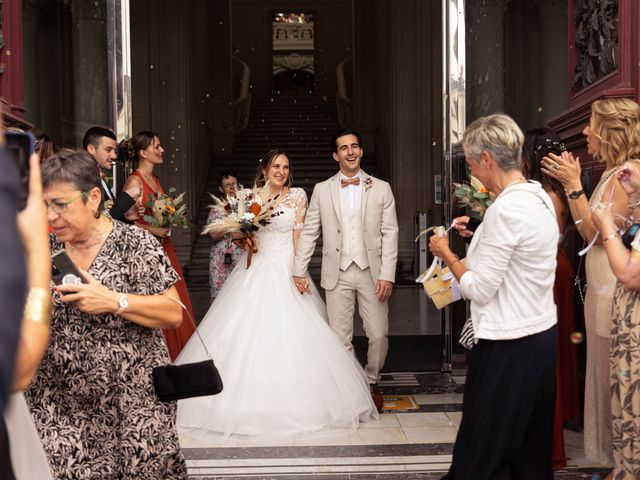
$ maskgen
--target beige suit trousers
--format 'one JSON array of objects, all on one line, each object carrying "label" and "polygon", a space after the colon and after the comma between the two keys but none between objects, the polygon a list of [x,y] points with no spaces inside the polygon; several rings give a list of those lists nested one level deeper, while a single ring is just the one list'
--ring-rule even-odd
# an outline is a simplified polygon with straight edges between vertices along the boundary
[{"label": "beige suit trousers", "polygon": [[389,328],[388,315],[388,301],[380,303],[377,298],[375,291],[376,287],[369,268],[362,270],[353,262],[345,271],[339,270],[337,286],[333,289],[325,291],[329,324],[340,340],[349,351],[353,352],[352,340],[353,336],[355,305],[357,300],[360,316],[363,321],[363,327],[368,340],[367,362],[365,370],[369,383],[378,383],[380,376],[380,372],[384,365],[388,349],[388,332]]}]

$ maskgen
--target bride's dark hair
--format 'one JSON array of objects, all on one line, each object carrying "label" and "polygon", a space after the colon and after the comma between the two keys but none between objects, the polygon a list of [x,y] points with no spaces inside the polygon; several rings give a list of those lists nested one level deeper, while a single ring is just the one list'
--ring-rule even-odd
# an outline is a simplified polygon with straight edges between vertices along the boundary
[{"label": "bride's dark hair", "polygon": [[264,186],[266,179],[265,174],[269,169],[277,157],[281,155],[285,156],[289,161],[289,173],[285,187],[291,187],[293,180],[293,173],[292,166],[287,153],[281,149],[273,149],[268,152],[260,159],[258,168],[256,173],[255,184],[258,188]]}]

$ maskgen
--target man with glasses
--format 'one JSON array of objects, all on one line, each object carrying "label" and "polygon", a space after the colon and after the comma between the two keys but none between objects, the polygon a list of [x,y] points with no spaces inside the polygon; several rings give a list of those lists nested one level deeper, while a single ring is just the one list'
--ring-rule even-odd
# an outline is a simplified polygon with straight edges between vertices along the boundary
[{"label": "man with glasses", "polygon": [[[112,218],[118,220],[126,222],[127,212],[130,210],[135,211],[135,206],[136,200],[141,196],[141,191],[139,187],[134,187],[130,192],[124,191],[117,192],[119,183],[114,180],[116,187],[116,194],[109,188],[106,177],[106,173],[112,170],[113,166],[117,161],[117,142],[115,134],[110,130],[106,128],[96,126],[88,129],[83,139],[83,147],[94,159],[100,168],[102,180],[101,182],[102,198],[106,205],[106,209]],[[124,172],[122,164],[118,163],[121,167],[117,170]]]}]

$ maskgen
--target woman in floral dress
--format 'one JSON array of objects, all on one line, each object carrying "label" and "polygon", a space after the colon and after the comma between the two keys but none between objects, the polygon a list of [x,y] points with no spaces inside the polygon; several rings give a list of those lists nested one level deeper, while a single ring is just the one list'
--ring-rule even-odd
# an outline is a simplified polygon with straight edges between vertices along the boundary
[{"label": "woman in floral dress", "polygon": [[176,404],[158,402],[152,383],[152,368],[170,363],[161,328],[176,328],[182,319],[175,284],[178,278],[160,244],[146,231],[112,220],[103,214],[99,172],[93,159],[85,152],[70,152],[54,155],[43,164],[44,199],[48,209],[48,221],[53,230],[49,242],[53,253],[64,248],[88,283],[68,285],[56,281],[50,339],[46,353],[25,395],[55,479],[187,479],[186,465],[179,446],[175,422]]},{"label": "woman in floral dress", "polygon": [[[603,205],[593,212],[594,220],[601,232],[609,262],[613,272],[618,280],[614,294],[610,365],[611,371],[611,393],[613,428],[613,453],[615,466],[610,478],[614,480],[634,480],[640,478],[640,283],[640,233],[635,235],[630,244],[631,250],[627,250],[618,234],[610,206]],[[634,219],[640,218],[640,164],[636,161],[628,162],[618,172],[617,177],[629,197],[629,204]],[[630,139],[638,143],[630,153],[640,159],[640,120],[635,133]],[[640,106],[638,109],[640,119]]]},{"label": "woman in floral dress", "polygon": [[[223,235],[211,233],[209,235],[213,242],[210,253],[210,265],[209,269],[210,283],[211,302],[214,301],[219,291],[222,287],[229,273],[233,270],[242,251],[233,241],[231,235]],[[235,197],[238,184],[237,176],[232,171],[222,171],[219,177],[219,190],[222,196],[231,197]],[[215,211],[211,208],[208,218],[207,223],[211,222],[216,218]]]}]

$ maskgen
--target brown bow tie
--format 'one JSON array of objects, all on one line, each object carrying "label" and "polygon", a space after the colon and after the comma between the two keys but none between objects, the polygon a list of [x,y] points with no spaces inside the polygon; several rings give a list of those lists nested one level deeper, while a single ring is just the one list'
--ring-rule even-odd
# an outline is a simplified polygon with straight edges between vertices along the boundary
[{"label": "brown bow tie", "polygon": [[341,180],[341,187],[346,187],[349,185],[359,185],[360,183],[360,178],[358,177],[352,177],[354,178],[342,179]]}]

